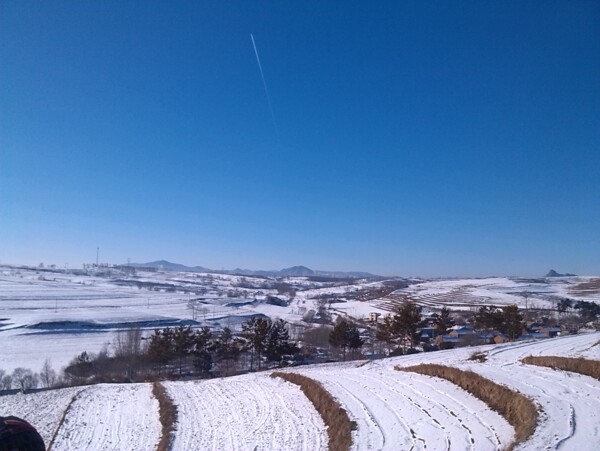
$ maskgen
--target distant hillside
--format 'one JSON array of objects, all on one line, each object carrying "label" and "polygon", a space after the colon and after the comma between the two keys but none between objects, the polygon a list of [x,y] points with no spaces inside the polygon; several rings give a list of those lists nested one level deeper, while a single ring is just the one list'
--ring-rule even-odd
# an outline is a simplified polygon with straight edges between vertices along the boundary
[{"label": "distant hillside", "polygon": [[545,278],[546,277],[571,277],[576,276],[575,274],[565,273],[566,274],[561,274],[552,269],[546,274]]},{"label": "distant hillside", "polygon": [[279,275],[286,277],[306,277],[315,275],[315,271],[312,270],[304,266],[293,266],[295,267],[285,268],[279,271]]}]

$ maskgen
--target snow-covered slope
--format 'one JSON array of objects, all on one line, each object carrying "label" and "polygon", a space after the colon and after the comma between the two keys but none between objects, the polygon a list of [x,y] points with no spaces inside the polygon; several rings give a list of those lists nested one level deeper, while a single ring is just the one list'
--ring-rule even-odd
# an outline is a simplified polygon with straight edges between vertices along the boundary
[{"label": "snow-covered slope", "polygon": [[353,438],[353,450],[370,449],[385,450],[412,449],[501,449],[513,440],[514,430],[498,413],[492,411],[484,404],[449,382],[409,373],[398,372],[391,368],[364,366],[363,367],[315,368],[298,371],[323,383],[326,389],[342,402],[352,419],[359,424]]},{"label": "snow-covered slope", "polygon": [[[466,392],[447,381],[417,374],[396,371],[393,367],[427,363],[438,363],[474,371],[496,382],[517,390],[532,398],[541,410],[538,426],[533,436],[517,448],[524,450],[600,450],[600,382],[590,377],[519,363],[525,355],[583,356],[600,360],[600,332],[538,341],[444,351],[366,362],[319,365],[290,369],[320,381],[340,402],[358,426],[353,436],[353,449],[453,449],[488,450],[503,449],[513,438],[514,430],[504,419]],[[164,383],[180,412],[174,439],[174,450],[197,449],[216,450],[295,449],[315,450],[327,448],[326,429],[314,408],[296,385],[268,377],[268,373],[258,373],[223,379]],[[53,449],[154,449],[159,437],[158,404],[151,392],[149,384],[105,385],[0,397],[0,415],[22,415],[39,429],[47,443],[56,432]],[[487,361],[479,363],[468,359],[474,351],[486,353]],[[65,411],[65,421],[59,429],[59,421]]]}]

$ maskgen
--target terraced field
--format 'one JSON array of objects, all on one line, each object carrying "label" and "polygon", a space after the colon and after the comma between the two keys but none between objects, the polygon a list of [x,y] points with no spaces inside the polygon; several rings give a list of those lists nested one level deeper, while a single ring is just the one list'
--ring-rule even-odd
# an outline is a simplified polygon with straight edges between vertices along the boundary
[{"label": "terraced field", "polygon": [[[351,448],[391,450],[406,449],[489,450],[506,449],[514,438],[514,429],[506,420],[481,401],[448,381],[424,375],[395,371],[394,366],[409,366],[421,363],[437,363],[472,371],[530,397],[539,410],[539,421],[532,436],[515,448],[526,450],[600,450],[600,381],[587,376],[520,363],[520,359],[528,355],[556,355],[600,360],[600,333],[539,341],[461,349],[365,362],[352,362],[290,369],[320,382],[339,402],[356,424]],[[297,386],[273,377],[266,372],[208,381],[164,382],[165,387],[179,410],[171,449],[243,450],[328,449],[326,428],[319,414]],[[157,401],[152,393],[150,384],[105,384],[96,386],[48,391],[26,395],[0,396],[0,415],[20,415],[35,425],[53,450],[92,449],[155,450],[161,433]],[[468,359],[474,351],[484,354],[487,360],[479,362]]]}]

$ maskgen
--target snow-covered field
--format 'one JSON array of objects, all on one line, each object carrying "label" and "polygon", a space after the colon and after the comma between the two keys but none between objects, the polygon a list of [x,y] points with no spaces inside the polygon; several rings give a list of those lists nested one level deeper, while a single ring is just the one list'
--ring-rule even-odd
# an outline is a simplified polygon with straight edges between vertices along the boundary
[{"label": "snow-covered field", "polygon": [[179,417],[173,450],[266,450],[304,450],[309,451],[327,448],[327,436],[324,423],[309,401],[296,386],[277,378],[271,378],[265,373],[259,374],[242,376],[198,382],[175,382],[165,383],[170,395],[178,407]]},{"label": "snow-covered field", "polygon": [[[118,274],[102,277],[98,274],[74,274],[67,272],[0,266],[0,337],[3,347],[0,357],[0,368],[10,374],[16,367],[25,367],[37,372],[48,357],[55,370],[59,370],[81,352],[96,353],[106,346],[110,352],[116,331],[136,325],[150,332],[154,329],[183,323],[216,328],[227,326],[235,330],[252,315],[262,315],[302,324],[305,314],[318,310],[318,297],[329,296],[337,300],[330,305],[332,314],[343,314],[357,318],[366,318],[370,312],[386,313],[403,300],[414,300],[429,310],[447,306],[454,309],[468,309],[475,305],[516,303],[522,306],[552,308],[562,296],[600,302],[600,279],[589,277],[565,277],[528,280],[501,278],[420,281],[376,300],[360,301],[355,298],[356,293],[382,288],[384,282],[358,280],[350,284],[346,281],[317,281],[304,277],[277,279],[246,277],[222,274],[138,271],[136,275]],[[295,298],[278,294],[277,285],[283,282],[296,290]],[[267,295],[277,295],[286,302],[285,306],[273,305],[265,301]],[[189,300],[197,299],[200,306],[194,320],[188,305]]]},{"label": "snow-covered field", "polygon": [[520,359],[528,355],[554,355],[570,357],[582,356],[600,361],[600,333],[596,333],[524,343],[519,343],[482,347],[481,349],[487,356],[487,361],[481,363],[467,360],[473,349],[465,348],[458,350],[379,361],[371,365],[375,368],[382,367],[389,369],[393,365],[409,366],[420,363],[438,363],[473,371],[498,383],[503,384],[532,398],[541,410],[540,422],[533,437],[518,448],[523,450],[538,449],[600,450],[600,381],[587,376],[530,365],[521,364]]},{"label": "snow-covered field", "polygon": [[321,382],[330,393],[340,400],[352,419],[359,424],[353,438],[353,450],[370,449],[384,450],[413,449],[499,449],[511,442],[515,431],[498,413],[492,411],[482,402],[450,383],[442,380],[424,377],[416,374],[399,372],[390,367],[378,367],[369,365],[358,368],[354,366],[315,368],[297,371]]},{"label": "snow-covered field", "polygon": [[[15,415],[25,419],[35,426],[41,434],[47,447],[52,444],[52,450],[148,450],[155,449],[160,437],[160,424],[158,414],[158,402],[152,394],[150,384],[102,384],[95,386],[54,390],[24,395],[20,394],[0,397],[0,415]],[[59,420],[65,415],[62,425]]]},{"label": "snow-covered field", "polygon": [[[517,448],[524,450],[600,450],[600,382],[590,377],[520,363],[519,359],[527,355],[557,355],[600,359],[600,332],[531,342],[467,348],[379,360],[370,363],[353,362],[296,368],[292,370],[318,380],[338,399],[358,426],[353,435],[353,449],[408,449],[493,450],[505,448],[513,440],[514,430],[504,419],[466,392],[446,381],[413,373],[398,372],[393,367],[427,363],[439,363],[473,371],[530,396],[542,411],[534,436]],[[326,429],[317,413],[296,385],[268,377],[268,372],[204,381],[170,382],[164,383],[180,412],[174,439],[174,450],[198,449],[215,450],[301,449],[314,450],[327,448]],[[154,399],[149,384],[104,385],[49,391],[26,395],[11,395],[0,397],[0,414],[22,416],[39,428],[47,444],[55,434],[53,449],[154,449],[159,438],[158,402]],[[488,358],[484,363],[467,360],[474,351],[484,352]],[[64,423],[58,427],[64,413]]]},{"label": "snow-covered field", "polygon": [[405,289],[397,291],[375,303],[384,308],[393,307],[395,303],[410,299],[427,308],[440,308],[445,306],[452,309],[466,309],[483,305],[499,305],[516,304],[522,307],[535,308],[548,308],[555,309],[559,299],[567,297],[573,299],[600,302],[600,277],[573,277],[552,277],[536,279],[525,279],[500,277],[477,279],[462,279],[434,280],[413,284]]}]

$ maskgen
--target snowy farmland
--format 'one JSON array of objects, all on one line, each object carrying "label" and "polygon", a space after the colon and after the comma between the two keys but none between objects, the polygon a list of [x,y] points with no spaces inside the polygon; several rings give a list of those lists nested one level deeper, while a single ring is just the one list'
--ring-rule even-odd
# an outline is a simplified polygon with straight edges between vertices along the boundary
[{"label": "snowy farmland", "polygon": [[[600,332],[531,342],[469,348],[385,359],[368,363],[363,361],[298,368],[293,370],[321,382],[339,401],[358,426],[353,433],[352,449],[412,449],[489,450],[504,449],[513,440],[514,430],[503,418],[466,392],[447,381],[414,373],[399,372],[393,367],[435,362],[470,370],[523,393],[532,399],[541,412],[535,434],[516,448],[524,450],[541,449],[594,450],[600,449],[600,381],[574,373],[523,364],[519,360],[526,355],[554,355],[600,359]],[[269,377],[267,372],[204,381],[165,382],[167,389],[179,411],[173,439],[173,449],[222,449],[243,450],[266,449],[328,449],[325,428],[318,414],[296,385]],[[23,417],[39,428],[47,444],[52,440],[54,450],[89,449],[155,449],[160,433],[157,402],[154,398],[149,384],[105,384],[96,386],[47,391],[28,395],[9,395],[0,397],[0,415],[16,414]],[[476,362],[468,359],[475,350],[488,356],[486,362]]]},{"label": "snowy farmland", "polygon": [[[320,299],[335,300],[327,306],[332,314],[365,319],[371,312],[388,313],[404,300],[411,300],[423,306],[426,312],[446,306],[452,309],[470,309],[479,305],[502,305],[515,303],[521,306],[553,308],[558,300],[563,297],[600,302],[600,278],[586,277],[545,278],[532,280],[503,278],[431,280],[411,280],[407,287],[361,300],[360,293],[377,293],[387,281],[355,280],[326,281],[304,277],[271,278],[219,274],[138,270],[136,275],[114,272],[106,274],[74,274],[67,271],[0,266],[0,337],[3,347],[0,357],[0,369],[10,373],[17,366],[39,371],[46,358],[58,371],[80,352],[97,353],[104,347],[111,351],[116,331],[135,326],[148,330],[181,324],[219,328],[226,326],[236,329],[251,316],[260,315],[284,319],[293,324],[305,324],[306,316],[317,309]],[[277,296],[283,300],[281,306],[266,302],[267,296]],[[193,315],[188,306],[189,300],[199,301],[197,312]],[[294,296],[277,289],[282,283],[294,291]]]}]

